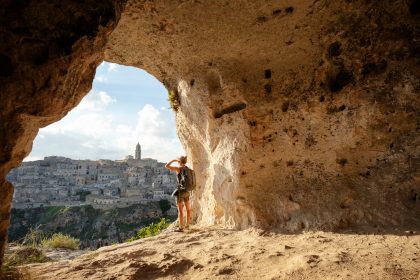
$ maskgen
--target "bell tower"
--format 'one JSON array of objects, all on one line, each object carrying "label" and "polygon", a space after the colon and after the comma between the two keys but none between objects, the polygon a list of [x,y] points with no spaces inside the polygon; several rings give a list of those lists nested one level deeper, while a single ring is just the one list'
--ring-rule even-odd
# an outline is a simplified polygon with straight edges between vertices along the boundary
[{"label": "bell tower", "polygon": [[141,158],[141,147],[139,143],[137,143],[135,151],[135,158],[136,160],[140,160]]}]

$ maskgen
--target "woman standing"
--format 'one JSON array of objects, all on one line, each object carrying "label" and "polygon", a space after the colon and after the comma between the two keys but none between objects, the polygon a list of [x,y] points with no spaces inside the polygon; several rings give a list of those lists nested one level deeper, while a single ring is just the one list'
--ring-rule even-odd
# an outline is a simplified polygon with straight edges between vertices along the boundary
[{"label": "woman standing", "polygon": [[[166,168],[177,173],[177,180],[178,184],[177,189],[174,194],[176,195],[177,199],[178,214],[179,226],[179,231],[182,231],[184,227],[183,218],[183,207],[185,204],[186,212],[186,224],[185,228],[188,229],[190,222],[190,205],[189,201],[190,193],[186,190],[182,189],[183,180],[182,175],[182,170],[187,162],[187,156],[182,156],[177,159],[172,160],[165,165],[165,169]],[[170,165],[175,162],[178,162],[179,166],[172,166]]]}]

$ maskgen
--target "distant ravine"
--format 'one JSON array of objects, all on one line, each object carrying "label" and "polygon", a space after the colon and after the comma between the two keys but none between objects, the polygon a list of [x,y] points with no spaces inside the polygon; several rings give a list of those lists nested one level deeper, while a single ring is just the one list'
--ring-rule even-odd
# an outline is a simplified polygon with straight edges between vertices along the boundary
[{"label": "distant ravine", "polygon": [[[151,202],[146,205],[137,204],[125,208],[105,209],[94,209],[91,205],[70,207],[60,206],[53,206],[23,209],[12,209],[12,215],[11,224],[9,230],[9,239],[11,242],[16,241],[21,241],[30,229],[37,228],[47,235],[59,232],[65,233],[80,239],[82,248],[88,248],[95,249],[107,245],[123,242],[134,235],[138,229],[160,219],[163,215],[158,203],[156,202]],[[169,215],[169,219],[173,218]]]}]

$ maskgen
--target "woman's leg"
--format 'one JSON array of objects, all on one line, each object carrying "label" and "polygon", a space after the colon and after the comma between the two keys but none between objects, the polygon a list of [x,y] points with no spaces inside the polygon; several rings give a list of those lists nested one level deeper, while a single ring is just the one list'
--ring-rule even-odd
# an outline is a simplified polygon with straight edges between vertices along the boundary
[{"label": "woman's leg", "polygon": [[183,225],[183,205],[182,201],[181,201],[177,203],[178,209],[178,214],[179,226],[182,227]]},{"label": "woman's leg", "polygon": [[190,222],[190,211],[191,213],[189,199],[187,199],[185,200],[186,214],[186,225],[189,226]]}]

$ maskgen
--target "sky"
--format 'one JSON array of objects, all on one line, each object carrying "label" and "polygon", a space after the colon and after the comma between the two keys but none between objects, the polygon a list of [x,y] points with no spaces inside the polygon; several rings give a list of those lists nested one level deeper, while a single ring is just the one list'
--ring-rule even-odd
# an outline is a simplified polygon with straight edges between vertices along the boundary
[{"label": "sky", "polygon": [[40,160],[47,156],[62,156],[74,159],[108,159],[115,160],[122,159],[127,155],[134,155],[135,145],[139,142],[142,148],[142,158],[154,158],[164,163],[185,153],[176,134],[174,113],[170,108],[165,87],[155,78],[144,70],[112,63],[104,62],[98,66],[91,91],[84,97],[80,104],[59,121],[41,129],[34,141],[31,153],[24,161]]}]

